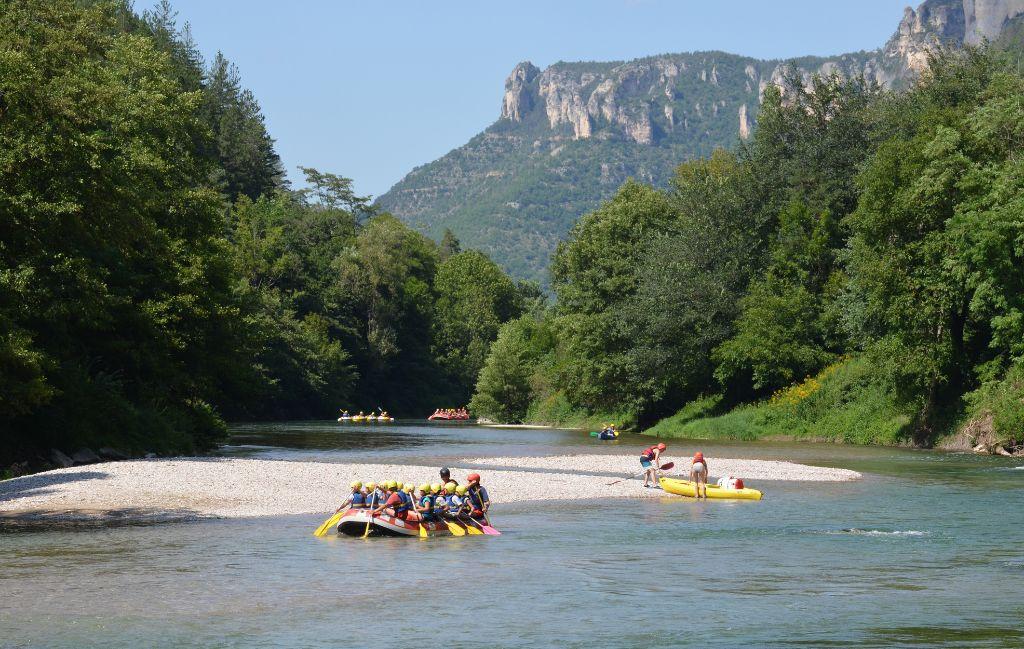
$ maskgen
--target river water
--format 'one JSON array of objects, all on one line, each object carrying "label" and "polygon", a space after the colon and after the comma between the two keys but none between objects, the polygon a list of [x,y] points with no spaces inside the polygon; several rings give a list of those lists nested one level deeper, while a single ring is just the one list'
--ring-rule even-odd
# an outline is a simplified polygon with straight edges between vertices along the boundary
[{"label": "river water", "polygon": [[[311,533],[326,515],[77,528],[8,528],[0,533],[0,646],[417,647],[758,647],[1024,647],[1024,461],[932,452],[809,444],[699,444],[708,456],[776,458],[861,470],[865,480],[840,484],[757,483],[767,495],[761,502],[700,502],[674,497],[650,500],[505,505],[495,509],[492,523],[505,533],[499,537],[412,539],[314,538]],[[647,439],[631,438],[604,444],[575,431],[503,430],[465,426],[398,425],[362,428],[323,423],[238,426],[224,455],[329,461],[357,459],[443,464],[467,457],[591,452],[635,454]],[[697,444],[670,439],[668,455],[692,453]]]}]

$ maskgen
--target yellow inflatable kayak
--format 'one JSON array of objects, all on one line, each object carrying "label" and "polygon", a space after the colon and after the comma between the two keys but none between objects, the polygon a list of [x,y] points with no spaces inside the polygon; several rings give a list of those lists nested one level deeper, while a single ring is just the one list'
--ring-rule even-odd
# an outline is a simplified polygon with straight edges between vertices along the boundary
[{"label": "yellow inflatable kayak", "polygon": [[[706,494],[709,499],[743,499],[758,500],[762,499],[762,493],[758,490],[750,488],[736,489],[725,489],[712,484],[707,486]],[[695,483],[685,480],[662,477],[659,482],[665,492],[683,496],[696,497]]]}]

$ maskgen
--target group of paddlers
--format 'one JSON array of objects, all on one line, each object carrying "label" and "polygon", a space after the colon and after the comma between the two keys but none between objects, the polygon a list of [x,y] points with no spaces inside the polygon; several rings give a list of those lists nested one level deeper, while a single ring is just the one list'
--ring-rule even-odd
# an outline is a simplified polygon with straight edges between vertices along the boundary
[{"label": "group of paddlers", "polygon": [[487,490],[480,484],[481,478],[478,473],[470,473],[467,477],[467,485],[461,485],[452,478],[448,468],[442,468],[439,473],[441,481],[436,483],[425,483],[418,485],[391,480],[379,483],[355,481],[351,483],[351,494],[337,511],[345,508],[370,510],[371,516],[383,514],[407,521],[423,521],[428,522],[450,520],[468,521],[486,520],[490,502]]},{"label": "group of paddlers", "polygon": [[468,420],[470,416],[467,408],[463,407],[462,408],[452,409],[436,409],[432,415],[428,419],[461,420]]}]

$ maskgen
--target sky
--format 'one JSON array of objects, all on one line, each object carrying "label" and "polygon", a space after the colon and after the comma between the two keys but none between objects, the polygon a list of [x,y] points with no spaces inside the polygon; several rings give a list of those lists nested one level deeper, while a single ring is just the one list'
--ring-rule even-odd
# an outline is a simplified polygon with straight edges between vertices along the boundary
[{"label": "sky", "polygon": [[[479,0],[351,0],[171,0],[180,24],[188,22],[203,55],[210,61],[218,50],[239,67],[244,85],[255,93],[290,178],[298,186],[298,164],[353,178],[357,192],[379,196],[415,167],[431,161],[460,146],[499,117],[505,78],[517,63],[527,59],[542,68],[558,61],[613,61],[671,52],[715,50],[768,59],[810,55],[828,55],[879,47],[892,35],[901,19],[906,0],[591,0],[490,2]],[[156,4],[156,0],[136,0],[139,12]]]}]

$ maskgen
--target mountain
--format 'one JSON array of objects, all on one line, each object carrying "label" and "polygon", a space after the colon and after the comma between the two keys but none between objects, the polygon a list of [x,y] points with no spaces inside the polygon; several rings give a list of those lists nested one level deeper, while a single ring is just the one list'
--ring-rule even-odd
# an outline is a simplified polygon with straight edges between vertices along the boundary
[{"label": "mountain", "polygon": [[663,186],[681,161],[709,154],[715,147],[731,147],[751,135],[765,87],[780,83],[785,71],[794,65],[806,79],[813,74],[863,75],[887,87],[905,87],[927,64],[928,50],[939,45],[957,46],[999,39],[1004,32],[1023,32],[1024,0],[927,0],[915,10],[908,7],[894,35],[879,49],[825,57],[808,57],[786,60],[760,60],[717,51],[659,55],[623,62],[559,62],[541,70],[528,61],[516,65],[506,80],[499,119],[467,143],[432,162],[416,168],[377,200],[377,205],[436,239],[449,227],[466,246],[483,250],[516,276],[547,283],[547,267],[551,253],[578,217],[609,197],[628,177]]}]

